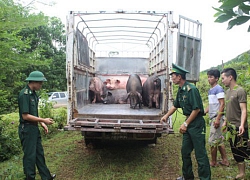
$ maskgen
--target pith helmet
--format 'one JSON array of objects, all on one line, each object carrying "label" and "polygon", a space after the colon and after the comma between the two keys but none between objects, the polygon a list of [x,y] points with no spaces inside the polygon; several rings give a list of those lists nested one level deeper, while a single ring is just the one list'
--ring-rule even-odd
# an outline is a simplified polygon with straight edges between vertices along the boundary
[{"label": "pith helmet", "polygon": [[27,78],[26,77],[25,81],[47,81],[47,80],[42,72],[38,71],[34,71],[32,72],[31,72]]},{"label": "pith helmet", "polygon": [[185,69],[181,67],[174,64],[172,64],[172,69],[170,75],[172,75],[174,73],[185,75],[187,73],[188,73],[190,72]]}]

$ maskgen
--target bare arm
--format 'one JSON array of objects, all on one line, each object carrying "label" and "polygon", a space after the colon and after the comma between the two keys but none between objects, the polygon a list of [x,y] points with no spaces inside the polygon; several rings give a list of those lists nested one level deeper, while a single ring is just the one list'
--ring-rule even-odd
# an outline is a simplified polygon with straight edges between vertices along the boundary
[{"label": "bare arm", "polygon": [[240,103],[241,113],[241,123],[239,129],[239,135],[242,135],[243,134],[245,130],[244,131],[244,126],[246,122],[247,118],[247,104],[245,103]]},{"label": "bare arm", "polygon": [[167,115],[166,113],[161,119],[161,122],[166,122],[169,116],[170,116],[178,109],[176,107],[172,106],[168,112],[167,111]]},{"label": "bare arm", "polygon": [[225,101],[224,98],[219,98],[221,99],[218,99],[220,105],[219,108],[216,119],[214,123],[214,127],[217,128],[220,126],[220,120],[223,115],[225,105]]},{"label": "bare arm", "polygon": [[209,107],[207,107],[204,112],[204,114],[207,114],[209,111]]},{"label": "bare arm", "polygon": [[49,118],[42,118],[34,116],[30,114],[22,114],[22,118],[25,120],[34,122],[38,122],[48,124],[53,124],[53,119]]}]

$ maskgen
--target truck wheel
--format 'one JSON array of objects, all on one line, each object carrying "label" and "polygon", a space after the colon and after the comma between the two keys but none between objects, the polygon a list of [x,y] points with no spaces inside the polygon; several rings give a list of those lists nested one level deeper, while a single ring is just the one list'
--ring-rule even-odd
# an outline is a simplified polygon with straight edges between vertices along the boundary
[{"label": "truck wheel", "polygon": [[85,140],[85,146],[88,146],[91,142],[91,140],[90,139],[86,139],[85,137],[84,142]]},{"label": "truck wheel", "polygon": [[145,140],[144,143],[148,145],[149,144],[156,144],[157,142],[157,137],[153,138],[155,139],[149,140]]},{"label": "truck wheel", "polygon": [[85,146],[88,148],[99,149],[103,147],[102,141],[99,139],[86,139],[85,137]]},{"label": "truck wheel", "polygon": [[103,143],[102,140],[98,139],[94,139],[94,141],[93,139],[91,143],[94,149],[101,149],[103,147]]}]

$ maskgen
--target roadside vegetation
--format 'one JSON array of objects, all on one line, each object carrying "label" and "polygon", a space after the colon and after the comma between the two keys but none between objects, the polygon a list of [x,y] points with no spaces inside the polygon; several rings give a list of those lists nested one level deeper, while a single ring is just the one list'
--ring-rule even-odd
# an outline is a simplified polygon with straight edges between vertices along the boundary
[{"label": "roadside vegetation", "polygon": [[[43,144],[46,156],[46,162],[52,173],[57,173],[57,179],[68,180],[80,179],[91,180],[125,180],[129,179],[134,180],[172,180],[181,175],[181,162],[180,152],[182,137],[178,132],[178,129],[183,122],[185,118],[179,113],[173,116],[175,134],[165,134],[159,138],[156,145],[141,145],[137,143],[127,143],[121,142],[104,144],[101,148],[96,149],[90,146],[86,147],[81,133],[76,131],[67,131],[57,130],[50,126],[49,129],[52,132],[48,135],[43,134]],[[10,159],[0,163],[0,180],[15,179],[23,179],[22,160],[22,152],[14,154]],[[234,179],[237,172],[237,167],[232,157],[228,143],[226,143],[227,151],[230,163],[230,167],[222,166],[211,168],[212,172],[212,179],[220,180],[225,179]],[[194,164],[195,176],[198,177],[197,172],[197,165],[193,159]],[[249,163],[247,161],[247,177],[250,178]],[[210,158],[210,148],[207,144],[208,154]],[[13,131],[14,131],[18,128],[10,126]],[[12,113],[12,117],[14,118],[17,116]],[[207,128],[207,132],[209,132],[209,125]],[[15,119],[15,124],[17,124],[17,119]],[[40,179],[39,175],[37,175],[37,179]],[[17,137],[17,132],[15,134],[16,139]],[[21,143],[16,140],[17,144]],[[191,155],[194,159],[194,154]]]}]

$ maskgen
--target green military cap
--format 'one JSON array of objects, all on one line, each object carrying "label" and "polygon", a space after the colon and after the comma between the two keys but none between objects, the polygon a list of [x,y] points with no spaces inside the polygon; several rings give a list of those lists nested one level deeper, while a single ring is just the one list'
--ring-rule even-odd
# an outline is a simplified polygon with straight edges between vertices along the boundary
[{"label": "green military cap", "polygon": [[171,76],[174,72],[175,73],[186,75],[184,74],[188,73],[190,72],[185,69],[181,67],[176,65],[173,63],[172,64],[172,69],[170,74]]},{"label": "green military cap", "polygon": [[26,77],[25,81],[47,81],[47,80],[42,72],[38,71],[34,71],[32,72],[31,72],[27,78]]}]

